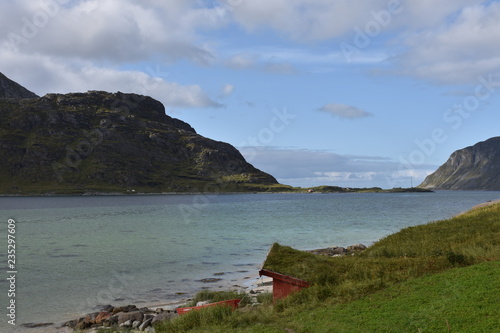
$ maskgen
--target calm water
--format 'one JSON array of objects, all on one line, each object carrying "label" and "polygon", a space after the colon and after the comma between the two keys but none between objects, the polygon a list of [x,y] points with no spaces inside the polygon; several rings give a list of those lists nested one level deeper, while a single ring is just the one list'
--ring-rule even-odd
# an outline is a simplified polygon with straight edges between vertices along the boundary
[{"label": "calm water", "polygon": [[[0,213],[3,221],[1,229],[2,278],[0,282],[1,309],[9,305],[6,261],[7,245],[7,219],[16,220],[17,270],[16,283],[17,329],[21,323],[62,322],[94,310],[96,305],[163,304],[182,298],[178,293],[191,294],[202,287],[223,288],[242,283],[242,279],[256,274],[272,242],[278,242],[300,249],[311,249],[337,245],[345,246],[357,243],[369,244],[404,227],[450,217],[483,202],[500,198],[500,192],[439,192],[426,194],[269,194],[144,196],[0,198]],[[4,310],[0,322],[0,332],[13,331]],[[221,281],[206,284],[199,281],[206,278],[221,278]],[[58,331],[53,327],[49,327],[39,331],[53,332]]]}]

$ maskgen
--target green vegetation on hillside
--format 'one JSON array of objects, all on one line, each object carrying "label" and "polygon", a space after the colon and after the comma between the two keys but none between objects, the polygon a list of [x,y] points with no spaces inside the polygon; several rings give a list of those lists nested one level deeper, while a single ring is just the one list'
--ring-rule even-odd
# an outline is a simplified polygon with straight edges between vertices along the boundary
[{"label": "green vegetation on hillside", "polygon": [[313,285],[274,304],[242,309],[234,312],[216,308],[193,312],[156,327],[158,332],[372,332],[492,332],[499,327],[498,308],[500,296],[500,203],[474,210],[450,219],[404,229],[381,240],[365,251],[357,255],[333,258],[314,255],[275,243],[264,265],[266,269],[273,270],[309,281]]}]

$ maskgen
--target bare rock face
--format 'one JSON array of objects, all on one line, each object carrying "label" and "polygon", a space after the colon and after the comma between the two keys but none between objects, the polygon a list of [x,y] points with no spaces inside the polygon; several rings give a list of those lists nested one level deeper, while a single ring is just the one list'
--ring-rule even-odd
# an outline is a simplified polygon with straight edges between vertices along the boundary
[{"label": "bare rock face", "polygon": [[58,94],[49,94],[39,98],[0,98],[0,194],[42,194],[46,193],[87,194],[106,192],[143,192],[147,193],[170,192],[209,192],[244,191],[256,184],[277,185],[276,179],[247,163],[239,151],[229,144],[212,140],[201,136],[188,124],[165,114],[165,108],[160,102],[146,96],[131,94],[91,91],[86,93]]},{"label": "bare rock face", "polygon": [[440,190],[500,190],[500,137],[495,137],[474,145],[454,152],[447,161],[432,174],[426,177],[423,183],[418,186],[422,188]]},{"label": "bare rock face", "polygon": [[0,98],[37,98],[38,96],[32,92],[23,87],[22,86],[6,77],[4,74],[0,73]]}]

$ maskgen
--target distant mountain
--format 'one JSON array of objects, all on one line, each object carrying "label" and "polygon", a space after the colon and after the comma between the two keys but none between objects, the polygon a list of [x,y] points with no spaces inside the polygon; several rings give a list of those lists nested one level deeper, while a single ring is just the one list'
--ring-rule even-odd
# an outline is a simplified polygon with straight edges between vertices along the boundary
[{"label": "distant mountain", "polygon": [[6,77],[4,74],[0,73],[0,98],[38,98],[38,96],[32,92],[23,87],[22,86]]},{"label": "distant mountain", "polygon": [[423,188],[441,190],[500,190],[500,137],[495,137],[474,145],[454,152],[450,157],[446,163],[439,167],[437,171],[427,177],[419,187]]},{"label": "distant mountain", "polygon": [[200,135],[188,124],[165,114],[164,105],[149,97],[134,94],[112,93],[97,91],[67,94],[49,94],[43,97],[26,99],[31,94],[3,79],[7,83],[6,96],[23,96],[23,99],[0,98],[0,194],[34,194],[57,193],[73,194],[112,192],[211,192],[264,190],[269,186],[279,185],[274,177],[257,169],[245,161],[242,155],[231,145],[206,138]]}]

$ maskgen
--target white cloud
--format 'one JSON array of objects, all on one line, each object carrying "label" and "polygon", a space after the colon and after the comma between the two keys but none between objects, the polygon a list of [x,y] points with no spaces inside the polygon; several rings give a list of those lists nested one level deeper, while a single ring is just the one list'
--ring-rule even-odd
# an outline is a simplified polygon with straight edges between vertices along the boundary
[{"label": "white cloud", "polygon": [[5,69],[3,73],[15,81],[22,83],[28,89],[33,91],[39,95],[43,95],[47,93],[63,93],[92,90],[119,91],[147,95],[159,100],[168,108],[221,107],[222,105],[212,100],[199,85],[183,85],[173,82],[168,82],[165,78],[169,76],[160,67],[154,68],[145,68],[145,72],[133,71],[121,71],[108,68],[98,67],[89,62],[78,61],[68,64],[53,57],[37,55],[28,55],[2,50],[0,56]]},{"label": "white cloud", "polygon": [[415,186],[421,183],[428,174],[436,170],[438,166],[426,165],[416,166],[412,169],[388,158],[379,156],[368,156],[342,155],[327,151],[319,151],[295,149],[288,149],[276,147],[240,147],[239,149],[245,158],[256,167],[275,176],[281,183],[296,186],[307,187],[325,185],[352,187],[380,187],[384,188],[403,187],[409,187],[411,183]]},{"label": "white cloud", "polygon": [[353,119],[358,118],[362,118],[371,116],[372,114],[368,112],[353,106],[341,104],[337,104],[327,104],[318,109],[320,111],[329,113],[340,118]]},{"label": "white cloud", "polygon": [[253,67],[256,63],[258,57],[255,56],[247,53],[239,53],[237,54],[232,56],[226,61],[226,65],[231,68],[236,69],[245,69]]},{"label": "white cloud", "polygon": [[405,0],[381,0],[363,1],[341,0],[254,0],[252,1],[239,1],[238,5],[232,8],[233,19],[238,23],[250,31],[269,28],[284,33],[290,38],[303,42],[333,39],[351,34],[355,28],[363,29],[367,23],[377,20],[377,15],[383,12],[389,15],[387,24],[382,27],[388,30],[401,30],[401,28],[419,29],[434,27],[438,25],[465,6],[473,6],[485,2],[484,0],[441,0],[437,3],[433,0],[421,0],[417,1]]},{"label": "white cloud", "polygon": [[465,7],[456,18],[449,22],[442,23],[438,29],[426,30],[406,37],[404,42],[409,49],[397,58],[400,72],[409,75],[434,82],[452,84],[472,83],[477,81],[478,76],[493,73],[497,73],[500,69],[500,21],[500,2],[495,2],[488,5],[480,5]]},{"label": "white cloud", "polygon": [[[23,73],[18,78],[31,77],[39,94],[42,89],[72,89],[81,91],[87,88],[108,87],[112,82],[129,90],[138,85],[139,76],[126,71],[122,76],[118,75],[120,66],[153,61],[166,66],[174,61],[186,59],[201,65],[223,64],[233,69],[254,69],[267,73],[290,74],[301,72],[305,66],[315,66],[306,70],[317,72],[334,71],[345,60],[338,46],[341,42],[351,42],[357,28],[363,29],[367,23],[376,21],[375,14],[387,10],[391,0],[356,1],[348,0],[224,0],[206,2],[197,0],[81,0],[77,1],[55,0],[0,1],[0,50],[13,52],[21,59],[39,61],[44,69],[23,62],[24,67],[11,69],[9,59],[0,58],[1,63],[12,72]],[[440,0],[438,4],[431,0],[409,1],[402,0],[400,10],[391,16],[388,22],[356,56],[352,65],[375,65],[384,62],[384,71],[442,83],[470,83],[477,80],[477,76],[500,71],[500,28],[500,3],[481,0]],[[173,105],[200,106],[218,106],[196,85],[181,85],[161,79],[154,92]],[[242,26],[250,32],[271,32],[272,38],[283,39],[283,44],[276,46],[260,46],[232,43],[233,51],[224,50],[223,29],[235,28],[230,23]],[[351,107],[333,110],[327,104],[323,109],[341,117],[354,118],[368,115],[365,111]],[[107,72],[85,76],[84,68],[97,69],[108,68]],[[49,68],[68,71],[66,76],[61,72],[52,72]],[[131,78],[131,83],[120,82],[119,78]],[[291,44],[286,39],[298,42]],[[29,73],[27,66],[35,72]]]},{"label": "white cloud", "polygon": [[234,92],[235,88],[235,86],[231,84],[225,84],[222,89],[222,91],[220,95],[221,98],[225,98],[229,96]]},{"label": "white cloud", "polygon": [[[358,48],[351,64],[377,64],[386,61],[385,65],[392,65],[391,74],[401,74],[441,83],[474,83],[478,76],[500,70],[500,55],[499,2],[482,0],[448,0],[392,1],[386,0],[364,1],[336,0],[255,0],[242,2],[232,10],[233,20],[251,32],[273,30],[290,39],[302,43],[307,46],[313,41],[329,41],[332,45],[346,43]],[[357,31],[365,31],[370,25],[377,26],[365,40],[361,47],[355,43]],[[292,66],[306,59],[299,53],[291,54],[289,49],[286,59]],[[394,11],[389,12],[392,3],[399,4]],[[313,61],[322,57],[309,55],[308,60]],[[334,60],[338,62],[338,53],[330,53]]]},{"label": "white cloud", "polygon": [[285,33],[293,39],[302,41],[307,40],[323,40],[340,36],[349,31],[359,22],[366,22],[369,18],[370,10],[385,5],[387,0],[362,1],[354,2],[350,0],[339,0],[335,1],[327,0],[254,0],[243,2],[234,9],[234,17],[236,21],[247,29],[253,31],[267,27]]},{"label": "white cloud", "polygon": [[[224,24],[225,19],[214,9],[192,7],[195,2],[178,0],[163,2],[154,1],[138,2],[127,0],[91,0],[74,2],[72,6],[59,6],[57,0],[42,0],[34,1],[22,0],[14,2],[3,2],[0,6],[0,20],[4,25],[3,30],[8,32],[3,40],[3,46],[14,46],[24,52],[63,57],[121,62],[144,60],[159,54],[167,61],[186,58],[202,63],[209,61],[212,55],[206,48],[198,45],[198,37],[196,31],[200,29],[215,29]],[[45,4],[52,3],[51,7]]]}]

